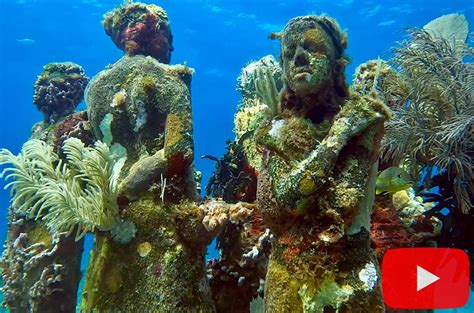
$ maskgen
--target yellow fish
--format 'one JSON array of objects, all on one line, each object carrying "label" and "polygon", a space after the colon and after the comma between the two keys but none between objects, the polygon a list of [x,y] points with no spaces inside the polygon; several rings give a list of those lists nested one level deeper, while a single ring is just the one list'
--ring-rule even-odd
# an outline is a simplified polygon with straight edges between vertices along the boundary
[{"label": "yellow fish", "polygon": [[376,194],[386,193],[394,193],[400,191],[405,190],[413,186],[413,181],[410,175],[405,171],[398,167],[394,166],[390,167],[379,173],[376,183]]}]

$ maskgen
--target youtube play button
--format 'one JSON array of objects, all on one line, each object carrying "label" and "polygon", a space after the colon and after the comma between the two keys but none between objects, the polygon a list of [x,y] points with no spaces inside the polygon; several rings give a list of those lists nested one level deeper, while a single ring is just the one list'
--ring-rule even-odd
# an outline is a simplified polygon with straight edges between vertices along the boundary
[{"label": "youtube play button", "polygon": [[441,278],[431,273],[420,266],[417,266],[417,292],[437,281]]},{"label": "youtube play button", "polygon": [[467,255],[463,250],[447,248],[401,248],[389,250],[384,256],[382,263],[382,285],[384,301],[389,307],[400,309],[437,309],[462,307],[467,303],[469,295],[469,260]]}]

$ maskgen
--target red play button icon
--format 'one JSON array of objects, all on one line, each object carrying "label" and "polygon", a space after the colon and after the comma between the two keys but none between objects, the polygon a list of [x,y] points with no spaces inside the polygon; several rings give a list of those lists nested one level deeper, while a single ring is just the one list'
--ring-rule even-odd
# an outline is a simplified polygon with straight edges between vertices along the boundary
[{"label": "red play button icon", "polygon": [[382,285],[384,301],[389,307],[401,309],[434,309],[462,307],[467,303],[469,295],[469,260],[467,255],[463,250],[447,248],[401,248],[389,250],[384,256],[382,263]]}]

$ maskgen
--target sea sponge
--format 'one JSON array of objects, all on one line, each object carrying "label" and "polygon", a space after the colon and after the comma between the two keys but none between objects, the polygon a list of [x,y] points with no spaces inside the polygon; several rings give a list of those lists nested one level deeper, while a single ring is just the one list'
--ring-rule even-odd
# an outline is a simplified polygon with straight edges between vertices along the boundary
[{"label": "sea sponge", "polygon": [[140,243],[137,248],[137,252],[142,258],[147,256],[151,251],[152,249],[152,245],[147,241]]},{"label": "sea sponge", "polygon": [[44,115],[44,119],[46,123],[54,123],[73,112],[78,104],[83,100],[84,95],[84,91],[88,83],[88,79],[85,75],[83,68],[75,63],[69,62],[61,63],[50,63],[44,66],[42,72],[38,77],[34,87],[34,92],[33,101],[37,107]]},{"label": "sea sponge", "polygon": [[229,204],[225,202],[220,199],[214,199],[204,203],[199,206],[199,208],[205,215],[202,221],[203,224],[208,231],[213,231],[217,228],[222,226],[229,220],[235,223],[244,221],[248,219],[251,215],[256,205],[242,202],[235,204]]},{"label": "sea sponge", "polygon": [[[397,210],[399,214],[401,220],[405,227],[410,228],[414,223],[418,221],[419,217],[432,208],[435,205],[432,203],[424,203],[422,198],[416,196],[413,188],[409,188],[409,189],[397,192],[392,195],[392,203]],[[441,225],[440,220],[433,216],[434,217],[430,217],[430,221],[438,232]]]}]

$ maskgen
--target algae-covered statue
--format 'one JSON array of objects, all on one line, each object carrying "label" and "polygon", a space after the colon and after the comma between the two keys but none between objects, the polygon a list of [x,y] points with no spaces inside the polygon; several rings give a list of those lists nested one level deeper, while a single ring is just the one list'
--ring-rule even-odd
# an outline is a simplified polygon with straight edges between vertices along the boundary
[{"label": "algae-covered statue", "polygon": [[60,201],[66,198],[64,190],[65,183],[62,164],[66,162],[63,147],[64,141],[75,139],[87,146],[92,145],[94,141],[85,112],[73,113],[77,105],[82,101],[85,87],[89,81],[80,65],[69,62],[45,64],[36,82],[33,101],[38,109],[44,116],[44,120],[35,124],[32,130],[32,138],[25,143],[20,154],[16,156],[6,149],[0,149],[0,165],[14,165],[4,169],[0,176],[10,180],[7,186],[11,188],[12,201],[8,211],[8,225],[6,242],[0,263],[2,269],[4,305],[13,312],[73,312],[76,307],[76,296],[81,275],[80,266],[83,243],[82,236],[74,236],[74,232],[79,231],[75,224],[65,225],[64,221],[71,220],[69,213],[62,214],[62,222],[52,216],[56,215],[52,205],[66,213],[69,208]]},{"label": "algae-covered statue", "polygon": [[[168,65],[171,49],[171,32],[161,32],[159,27],[153,27],[157,34],[147,31],[146,35],[161,43],[160,51],[165,52],[166,57],[159,57],[151,51],[137,50],[133,53],[125,48],[126,54],[117,62],[95,76],[86,92],[86,100],[92,129],[96,137],[108,144],[119,157],[117,179],[119,187],[117,200],[122,218],[132,223],[135,230],[134,238],[124,243],[117,242],[107,233],[97,233],[87,272],[81,307],[84,312],[149,312],[157,310],[165,312],[214,312],[214,308],[205,271],[204,255],[214,233],[207,231],[203,223],[204,213],[194,202],[197,196],[193,168],[193,142],[190,88],[192,69],[179,65]],[[105,16],[104,25],[110,34],[127,34],[131,28],[137,32],[144,29],[143,19],[161,25],[168,25],[166,12],[160,7],[138,3],[126,3]],[[138,34],[134,43],[144,45]],[[112,20],[127,21],[127,23],[112,23]],[[109,29],[115,25],[119,29]]]},{"label": "algae-covered statue", "polygon": [[[283,80],[286,85],[281,94],[281,102],[268,105],[277,108],[273,117],[265,122],[256,130],[255,137],[263,153],[263,164],[258,180],[257,205],[263,216],[265,223],[276,237],[267,273],[265,289],[265,306],[267,312],[323,312],[335,310],[339,312],[383,312],[383,304],[380,290],[377,260],[370,247],[369,224],[370,211],[373,199],[374,165],[383,131],[383,122],[390,115],[384,104],[374,94],[362,95],[350,91],[345,84],[344,71],[347,59],[343,52],[346,47],[346,37],[334,20],[324,16],[305,16],[292,19],[280,34],[273,35],[281,40],[280,62],[283,70]],[[261,92],[276,89],[263,87],[272,81],[259,81]]]}]

